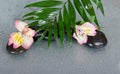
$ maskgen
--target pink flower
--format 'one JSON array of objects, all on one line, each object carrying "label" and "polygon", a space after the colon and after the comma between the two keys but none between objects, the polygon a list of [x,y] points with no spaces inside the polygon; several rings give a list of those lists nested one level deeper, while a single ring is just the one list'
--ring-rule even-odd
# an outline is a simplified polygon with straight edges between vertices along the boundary
[{"label": "pink flower", "polygon": [[87,36],[95,36],[96,34],[97,27],[94,25],[88,22],[85,23],[81,25],[77,25],[75,26],[76,28],[76,33],[73,34],[73,36],[77,41],[79,44],[83,44],[87,42],[88,38]]},{"label": "pink flower", "polygon": [[28,28],[27,24],[21,21],[17,20],[15,22],[15,26],[19,32],[17,32],[11,33],[9,38],[8,45],[9,46],[13,44],[13,48],[15,49],[21,46],[26,49],[30,48],[33,43],[34,42],[33,37],[36,33],[35,31],[30,28]]}]

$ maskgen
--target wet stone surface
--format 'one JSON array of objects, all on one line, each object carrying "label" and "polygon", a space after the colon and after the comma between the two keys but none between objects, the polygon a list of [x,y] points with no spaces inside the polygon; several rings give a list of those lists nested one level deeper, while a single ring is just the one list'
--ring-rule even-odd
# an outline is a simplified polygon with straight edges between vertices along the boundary
[{"label": "wet stone surface", "polygon": [[107,45],[107,39],[104,33],[100,31],[97,30],[97,35],[95,36],[88,36],[88,41],[85,45],[92,48],[101,48]]},{"label": "wet stone surface", "polygon": [[22,47],[20,47],[16,49],[13,48],[13,45],[9,46],[7,45],[6,47],[8,52],[11,54],[20,54],[26,52],[27,50]]}]

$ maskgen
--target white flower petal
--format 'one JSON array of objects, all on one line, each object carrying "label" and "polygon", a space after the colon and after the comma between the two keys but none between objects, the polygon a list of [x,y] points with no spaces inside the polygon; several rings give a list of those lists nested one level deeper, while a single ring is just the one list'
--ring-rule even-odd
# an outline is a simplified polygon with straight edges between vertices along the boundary
[{"label": "white flower petal", "polygon": [[90,30],[92,31],[86,35],[90,36],[94,36],[98,33],[94,30]]},{"label": "white flower petal", "polygon": [[9,46],[13,44],[13,39],[12,38],[15,33],[16,32],[12,33],[11,33],[9,37],[8,43],[8,47]]},{"label": "white flower petal", "polygon": [[36,31],[31,29],[32,28],[25,28],[23,32],[25,36],[26,35],[32,37],[36,34]]},{"label": "white flower petal", "polygon": [[91,36],[95,36],[96,34],[97,27],[94,25],[88,22],[84,23],[84,24],[80,26],[80,30],[87,34],[87,35]]},{"label": "white flower petal", "polygon": [[81,27],[85,27],[94,28],[92,29],[97,30],[97,27],[94,25],[88,22],[85,23],[81,25]]},{"label": "white flower petal", "polygon": [[21,45],[15,42],[13,44],[13,48],[15,49],[21,46]]},{"label": "white flower petal", "polygon": [[34,42],[32,37],[29,37],[24,35],[23,38],[24,38],[24,42],[22,46],[22,47],[26,49],[30,48],[33,43]]},{"label": "white flower petal", "polygon": [[8,45],[9,46],[13,44],[12,38],[9,38]]},{"label": "white flower petal", "polygon": [[79,44],[83,44],[87,42],[87,35],[85,34],[77,34],[77,36],[74,32],[73,36],[77,41]]},{"label": "white flower petal", "polygon": [[17,20],[15,22],[15,27],[16,27],[18,31],[22,32],[27,25],[27,23]]}]

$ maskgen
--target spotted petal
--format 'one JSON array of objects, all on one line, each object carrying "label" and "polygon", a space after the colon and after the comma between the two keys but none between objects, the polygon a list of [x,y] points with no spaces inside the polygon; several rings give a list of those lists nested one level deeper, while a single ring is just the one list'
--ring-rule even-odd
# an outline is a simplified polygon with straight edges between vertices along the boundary
[{"label": "spotted petal", "polygon": [[34,42],[32,37],[29,37],[25,35],[22,37],[24,38],[24,42],[22,46],[22,47],[26,49],[30,48],[33,43]]},{"label": "spotted petal", "polygon": [[27,25],[27,23],[17,20],[15,22],[15,27],[16,27],[18,31],[22,32],[25,28]]},{"label": "spotted petal", "polygon": [[79,33],[80,31],[81,26],[80,25],[76,25],[75,28],[76,28],[76,32]]},{"label": "spotted petal", "polygon": [[81,32],[79,34],[77,33],[78,34],[74,33],[73,36],[77,41],[79,44],[83,44],[87,42],[87,35],[85,33]]}]

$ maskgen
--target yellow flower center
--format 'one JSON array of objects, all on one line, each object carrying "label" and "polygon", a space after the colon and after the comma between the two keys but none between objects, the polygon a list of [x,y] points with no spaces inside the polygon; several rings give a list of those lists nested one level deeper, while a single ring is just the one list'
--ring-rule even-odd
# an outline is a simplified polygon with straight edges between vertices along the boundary
[{"label": "yellow flower center", "polygon": [[84,30],[87,35],[91,34],[91,29],[88,27],[84,27]]},{"label": "yellow flower center", "polygon": [[24,40],[22,37],[21,33],[17,32],[19,33],[15,33],[13,37],[13,41],[18,44],[21,45],[23,44]]}]

